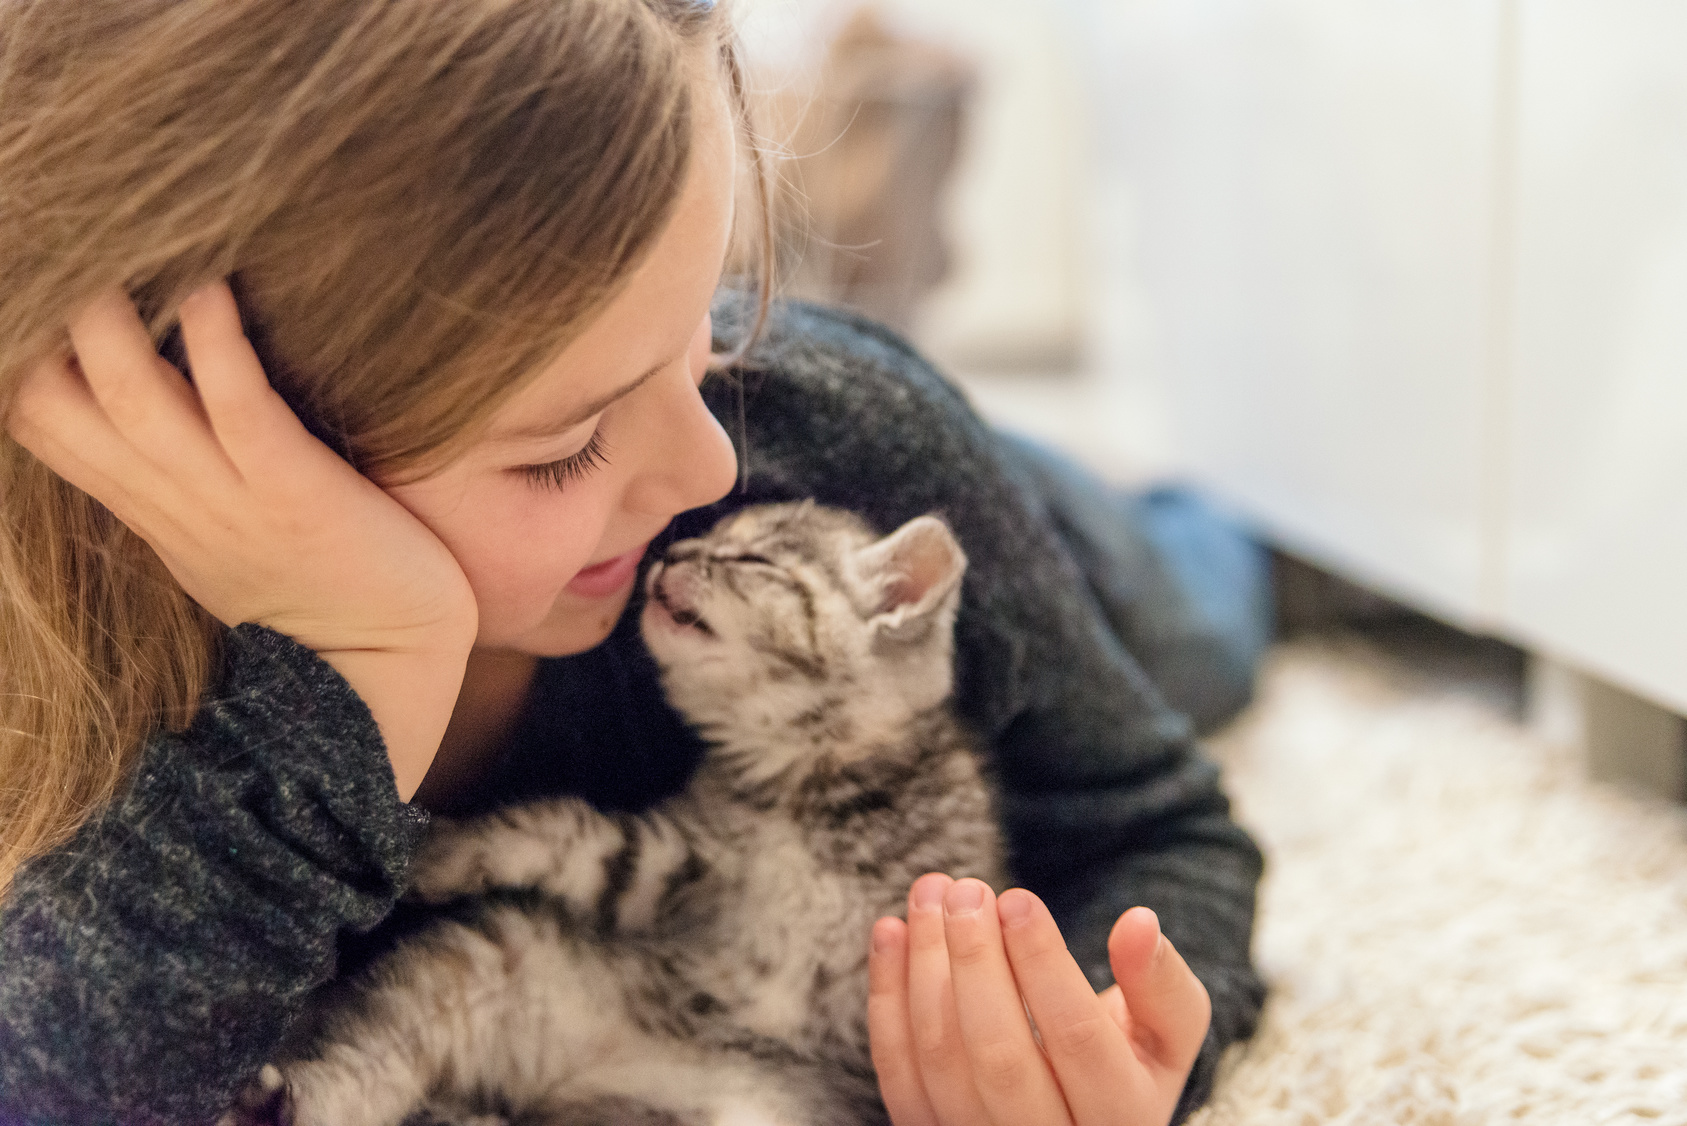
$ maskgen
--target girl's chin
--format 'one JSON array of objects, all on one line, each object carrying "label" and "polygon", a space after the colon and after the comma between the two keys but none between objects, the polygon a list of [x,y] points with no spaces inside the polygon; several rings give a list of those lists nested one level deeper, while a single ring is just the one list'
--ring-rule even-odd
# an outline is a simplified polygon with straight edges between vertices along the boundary
[{"label": "girl's chin", "polygon": [[610,637],[632,594],[632,584],[628,583],[624,589],[609,597],[586,599],[573,596],[566,592],[557,600],[552,613],[543,623],[511,647],[541,657],[560,657],[576,655],[594,648]]}]

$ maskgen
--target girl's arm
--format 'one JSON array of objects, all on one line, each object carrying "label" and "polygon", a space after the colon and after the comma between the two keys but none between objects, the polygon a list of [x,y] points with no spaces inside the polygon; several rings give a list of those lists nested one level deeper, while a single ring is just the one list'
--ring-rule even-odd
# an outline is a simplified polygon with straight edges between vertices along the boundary
[{"label": "girl's arm", "polygon": [[335,938],[342,929],[369,929],[392,908],[427,814],[401,802],[379,730],[367,706],[329,664],[288,637],[245,623],[227,634],[223,675],[186,732],[158,735],[146,745],[128,790],[62,847],[26,865],[0,905],[0,1123],[200,1126],[216,1120],[240,1085],[267,1061],[307,993],[335,973]]},{"label": "girl's arm", "polygon": [[271,387],[246,337],[229,287],[214,282],[186,300],[179,311],[192,380],[159,356],[130,299],[118,289],[99,294],[68,326],[73,354],[44,355],[21,382],[4,421],[10,435],[66,480],[90,494],[152,547],[187,594],[227,627],[224,674],[187,731],[148,740],[120,798],[91,817],[65,846],[24,866],[0,903],[0,1123],[207,1122],[274,1047],[304,993],[333,974],[336,933],[370,926],[390,908],[423,819],[402,804],[424,777],[452,711],[479,616],[471,588],[449,550],[400,504],[311,435]]}]

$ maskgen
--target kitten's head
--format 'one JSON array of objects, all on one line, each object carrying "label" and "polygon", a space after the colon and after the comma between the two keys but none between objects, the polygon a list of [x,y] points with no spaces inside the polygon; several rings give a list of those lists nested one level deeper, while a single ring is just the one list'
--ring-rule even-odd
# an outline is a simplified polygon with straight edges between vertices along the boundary
[{"label": "kitten's head", "polygon": [[649,574],[642,626],[647,644],[659,662],[669,699],[707,738],[762,754],[771,773],[812,747],[859,754],[898,732],[911,716],[944,702],[952,687],[953,626],[966,559],[953,535],[939,519],[925,515],[880,538],[853,514],[804,502],[748,508],[722,521],[707,536],[675,543]]}]

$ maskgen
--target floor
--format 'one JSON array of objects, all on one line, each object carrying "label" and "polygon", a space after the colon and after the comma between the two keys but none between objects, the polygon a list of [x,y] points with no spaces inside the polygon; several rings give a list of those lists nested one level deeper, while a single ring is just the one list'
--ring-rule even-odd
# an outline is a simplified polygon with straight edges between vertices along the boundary
[{"label": "floor", "polygon": [[1341,630],[1304,630],[1274,651],[1255,707],[1213,741],[1240,819],[1256,833],[1269,858],[1256,935],[1256,955],[1274,990],[1257,1037],[1228,1056],[1213,1102],[1193,1119],[1194,1126],[1308,1126],[1324,1124],[1687,1124],[1687,808],[1590,784],[1575,749],[1546,740],[1520,724],[1521,672],[1515,654],[1421,622],[1395,620]]}]

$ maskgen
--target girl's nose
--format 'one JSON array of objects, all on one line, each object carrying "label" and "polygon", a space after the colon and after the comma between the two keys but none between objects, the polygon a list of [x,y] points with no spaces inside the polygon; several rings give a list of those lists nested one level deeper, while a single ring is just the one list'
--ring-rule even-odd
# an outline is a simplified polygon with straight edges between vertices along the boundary
[{"label": "girl's nose", "polygon": [[655,377],[663,386],[651,389],[660,400],[646,434],[647,450],[640,473],[629,486],[625,501],[627,509],[666,519],[686,510],[706,505],[725,497],[737,479],[737,459],[730,439],[706,406],[688,365],[676,365],[675,370]]}]

